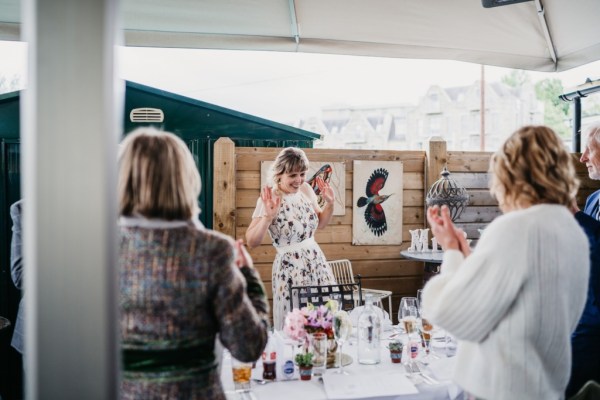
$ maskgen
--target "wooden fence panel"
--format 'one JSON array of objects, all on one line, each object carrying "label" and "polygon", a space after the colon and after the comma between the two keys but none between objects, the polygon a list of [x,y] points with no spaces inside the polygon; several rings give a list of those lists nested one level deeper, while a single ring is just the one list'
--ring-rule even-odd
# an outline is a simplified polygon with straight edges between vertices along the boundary
[{"label": "wooden fence panel", "polygon": [[[362,274],[364,287],[392,291],[394,321],[401,296],[415,295],[417,289],[421,287],[423,278],[423,263],[404,259],[398,253],[410,246],[410,230],[425,227],[425,199],[427,190],[433,182],[440,178],[441,169],[446,166],[455,180],[467,188],[471,200],[456,224],[467,232],[468,238],[474,239],[474,246],[479,236],[478,229],[484,228],[500,214],[497,202],[489,193],[489,162],[492,152],[480,152],[447,151],[446,142],[439,138],[433,138],[426,153],[421,151],[381,151],[317,149],[304,149],[310,161],[320,161],[341,162],[345,164],[346,212],[344,216],[334,216],[328,226],[316,233],[316,239],[329,260],[348,259],[352,262],[354,272]],[[353,180],[353,160],[402,161],[404,169],[403,180],[403,244],[392,246],[352,246]],[[274,160],[281,148],[235,148],[225,141],[215,143],[215,216],[215,229],[223,231],[237,238],[243,238],[250,222],[260,191],[260,162]],[[275,251],[267,234],[260,246],[250,251],[256,266],[265,284],[270,300],[272,300],[271,275]],[[577,203],[582,207],[587,196],[600,187],[599,181],[589,180],[585,166],[578,162],[579,155],[574,154],[573,159],[581,185]]]}]

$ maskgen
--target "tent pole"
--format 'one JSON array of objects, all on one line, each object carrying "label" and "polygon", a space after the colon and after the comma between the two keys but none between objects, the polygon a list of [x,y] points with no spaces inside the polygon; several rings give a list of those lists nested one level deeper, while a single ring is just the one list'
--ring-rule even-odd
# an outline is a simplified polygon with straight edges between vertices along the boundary
[{"label": "tent pole", "polygon": [[573,152],[581,152],[581,97],[576,97],[573,101],[574,108],[573,129]]},{"label": "tent pole", "polygon": [[550,53],[550,57],[551,57],[554,63],[555,69],[556,71],[557,63],[557,57],[555,49],[551,35],[545,17],[545,11],[543,6],[540,0],[535,0],[536,7],[539,20],[546,40],[548,49]]}]

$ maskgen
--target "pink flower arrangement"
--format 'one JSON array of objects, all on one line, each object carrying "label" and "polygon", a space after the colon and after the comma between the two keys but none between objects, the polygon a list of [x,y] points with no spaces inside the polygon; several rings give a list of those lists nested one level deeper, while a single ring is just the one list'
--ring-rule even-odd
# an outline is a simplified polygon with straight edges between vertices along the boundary
[{"label": "pink flower arrangement", "polygon": [[287,314],[285,320],[284,333],[293,340],[302,341],[307,339],[308,334],[319,332],[325,333],[329,339],[333,339],[334,335],[332,327],[333,314],[333,310],[337,309],[337,305],[335,301],[331,300],[324,305],[315,308],[312,304],[300,309],[295,308]]}]

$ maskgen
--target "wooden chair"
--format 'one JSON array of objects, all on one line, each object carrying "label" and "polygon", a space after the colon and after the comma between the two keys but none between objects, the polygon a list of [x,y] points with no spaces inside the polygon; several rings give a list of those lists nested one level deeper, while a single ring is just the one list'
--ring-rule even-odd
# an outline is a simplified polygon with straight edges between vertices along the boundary
[{"label": "wooden chair", "polygon": [[[354,278],[355,276],[353,272],[351,263],[348,259],[332,260],[328,262],[333,272],[333,274],[338,284],[352,284],[355,282]],[[362,304],[362,298],[368,294],[372,294],[374,303],[383,309],[382,300],[386,298],[388,299],[388,311],[391,319],[392,311],[392,291],[373,289],[365,288],[361,286],[361,294],[360,298]]]},{"label": "wooden chair", "polygon": [[291,279],[289,282],[289,292],[290,310],[294,308],[300,308],[304,307],[309,303],[318,306],[326,303],[330,298],[332,294],[342,294],[342,308],[346,311],[350,311],[357,305],[355,296],[358,296],[359,304],[362,303],[361,284],[360,276],[358,276],[355,282],[347,284],[321,285],[309,286],[292,286]]}]

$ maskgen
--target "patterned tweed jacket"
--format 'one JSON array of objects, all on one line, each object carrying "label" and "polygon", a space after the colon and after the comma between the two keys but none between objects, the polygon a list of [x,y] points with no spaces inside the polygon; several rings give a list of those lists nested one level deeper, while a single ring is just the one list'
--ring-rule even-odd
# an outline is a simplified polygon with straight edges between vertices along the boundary
[{"label": "patterned tweed jacket", "polygon": [[122,344],[123,372],[121,395],[123,399],[224,399],[214,353],[215,338],[218,334],[220,340],[235,358],[246,361],[257,360],[267,342],[268,320],[268,305],[263,285],[256,270],[246,267],[239,269],[234,264],[233,241],[224,235],[205,229],[199,222],[150,220],[142,218],[120,218],[120,231],[119,271],[120,279],[120,327]]}]

